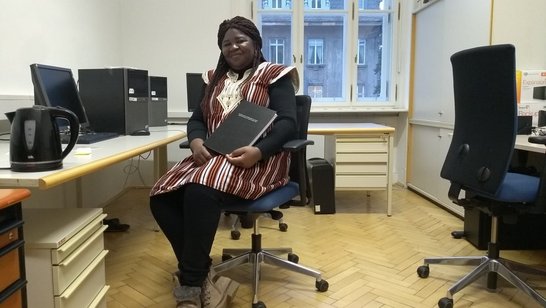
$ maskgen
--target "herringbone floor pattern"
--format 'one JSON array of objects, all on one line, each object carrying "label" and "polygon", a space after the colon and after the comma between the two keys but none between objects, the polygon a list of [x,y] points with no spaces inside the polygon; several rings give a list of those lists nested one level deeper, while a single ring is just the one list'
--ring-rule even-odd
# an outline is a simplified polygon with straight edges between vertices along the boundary
[{"label": "herringbone floor pattern", "polygon": [[[429,279],[419,279],[415,272],[425,256],[466,255],[484,255],[464,240],[451,239],[450,231],[462,229],[462,221],[412,192],[396,186],[393,196],[393,216],[387,217],[385,213],[385,193],[341,192],[337,193],[337,213],[333,215],[314,215],[309,207],[293,207],[283,211],[289,227],[287,233],[278,231],[276,221],[261,219],[264,247],[292,247],[300,259],[300,263],[320,270],[330,285],[328,292],[320,293],[315,290],[313,278],[290,272],[267,265],[263,267],[259,298],[271,307],[436,307],[438,299],[445,296],[446,289],[468,271],[471,267],[432,265]],[[155,224],[148,209],[147,189],[131,189],[104,210],[112,217],[118,217],[132,226],[128,233],[106,233],[106,246],[110,251],[106,261],[107,281],[111,288],[107,296],[108,307],[174,307],[175,303],[171,293],[171,273],[176,269],[176,263],[168,243],[161,232],[154,232]],[[483,280],[455,294],[455,307],[539,307],[527,296],[504,283],[500,293],[489,293],[485,289]],[[212,253],[214,261],[219,263],[223,247],[240,248],[248,247],[251,229],[243,229],[240,241],[231,240],[229,234],[230,218],[222,216]],[[230,307],[251,307],[250,278],[250,266],[244,266],[224,273],[242,284]],[[505,251],[502,256],[521,262],[546,265],[546,251]],[[538,287],[541,293],[546,294],[546,281],[537,279],[529,282]]]}]

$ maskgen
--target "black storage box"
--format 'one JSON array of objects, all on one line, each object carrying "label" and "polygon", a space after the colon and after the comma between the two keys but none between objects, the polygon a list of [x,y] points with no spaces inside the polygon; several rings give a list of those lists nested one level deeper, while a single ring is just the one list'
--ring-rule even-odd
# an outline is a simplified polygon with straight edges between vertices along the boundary
[{"label": "black storage box", "polygon": [[[499,218],[498,242],[501,249],[506,250],[546,249],[546,228],[543,227],[546,220],[546,215],[542,214],[525,214],[518,217],[517,223],[512,224],[503,222],[502,217]],[[465,239],[480,250],[486,250],[490,239],[491,229],[491,221],[489,216],[478,209],[475,208],[471,209],[465,209],[464,228]]]},{"label": "black storage box", "polygon": [[312,158],[307,160],[307,166],[310,184],[311,196],[310,204],[313,208],[315,214],[335,214],[335,190],[334,173],[332,165],[329,162],[322,158]]}]

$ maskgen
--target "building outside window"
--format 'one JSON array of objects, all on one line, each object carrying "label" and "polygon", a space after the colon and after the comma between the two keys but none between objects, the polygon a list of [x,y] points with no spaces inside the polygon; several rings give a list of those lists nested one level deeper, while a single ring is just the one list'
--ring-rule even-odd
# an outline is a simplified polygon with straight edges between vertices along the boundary
[{"label": "building outside window", "polygon": [[[285,65],[293,65],[298,68],[302,93],[316,97],[313,101],[315,106],[393,106],[395,102],[393,85],[395,81],[392,64],[396,54],[392,47],[396,33],[394,32],[398,6],[398,0],[315,0],[283,1],[263,0],[256,9],[256,23],[260,29],[264,40],[268,45],[263,47],[264,57],[273,62],[283,59]],[[282,47],[278,46],[280,41],[284,42]]]},{"label": "building outside window", "polygon": [[280,39],[274,38],[276,39],[270,39],[269,42],[269,55],[268,60],[271,62],[279,64],[284,64],[284,47],[285,43],[284,39]]},{"label": "building outside window", "polygon": [[308,53],[308,64],[311,65],[319,65],[323,64],[323,40],[321,39],[309,39],[308,42],[308,49],[307,47]]},{"label": "building outside window", "polygon": [[365,65],[366,63],[366,41],[364,40],[359,39],[358,42],[357,65]]}]

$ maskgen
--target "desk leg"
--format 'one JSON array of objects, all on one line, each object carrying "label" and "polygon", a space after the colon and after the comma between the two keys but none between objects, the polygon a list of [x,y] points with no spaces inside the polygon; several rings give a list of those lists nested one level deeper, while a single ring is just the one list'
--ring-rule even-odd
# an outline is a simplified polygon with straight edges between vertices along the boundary
[{"label": "desk leg", "polygon": [[388,150],[388,154],[387,187],[387,215],[390,216],[392,215],[392,184],[393,178],[392,174],[393,166],[392,167],[393,161],[393,143],[394,141],[393,134],[389,134]]},{"label": "desk leg", "polygon": [[167,170],[167,146],[165,145],[166,146],[161,146],[156,148],[153,150],[154,160],[154,180],[157,181]]}]

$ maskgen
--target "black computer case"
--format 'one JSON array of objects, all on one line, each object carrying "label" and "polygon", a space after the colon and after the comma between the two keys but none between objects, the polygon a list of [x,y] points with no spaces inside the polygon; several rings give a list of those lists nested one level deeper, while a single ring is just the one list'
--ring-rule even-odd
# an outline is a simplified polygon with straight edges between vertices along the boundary
[{"label": "black computer case", "polygon": [[150,99],[149,106],[149,126],[163,126],[167,125],[167,119],[168,115],[167,111],[168,107],[167,90],[167,77],[155,76],[149,76]]},{"label": "black computer case", "polygon": [[134,69],[130,68],[103,68],[99,69],[78,69],[80,95],[88,117],[92,130],[99,132],[115,132],[124,135],[129,135],[137,131],[148,129],[149,125],[149,87],[148,74],[147,70]]},{"label": "black computer case", "polygon": [[313,208],[315,214],[335,214],[335,183],[333,167],[329,162],[322,158],[312,158],[307,160],[307,166],[311,192],[311,197],[310,204]]}]

